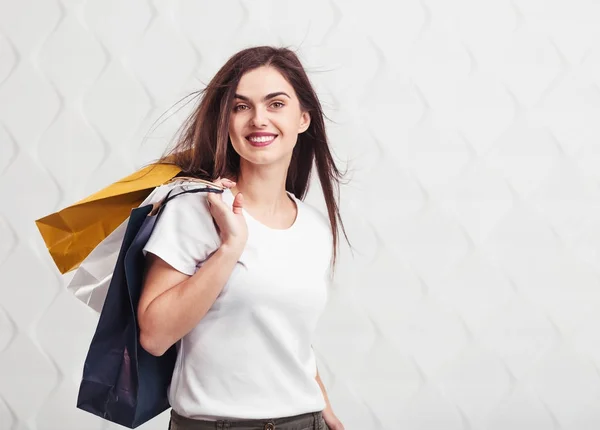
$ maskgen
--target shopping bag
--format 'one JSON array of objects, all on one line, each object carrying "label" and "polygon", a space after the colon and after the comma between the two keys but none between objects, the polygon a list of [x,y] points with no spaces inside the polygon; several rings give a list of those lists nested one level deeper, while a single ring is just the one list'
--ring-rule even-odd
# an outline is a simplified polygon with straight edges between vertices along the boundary
[{"label": "shopping bag", "polygon": [[[75,270],[73,277],[66,289],[89,307],[100,313],[110,284],[129,219],[128,218],[95,247],[91,253],[85,258]],[[196,184],[182,178],[176,178],[172,182],[155,188],[140,206],[157,203],[163,200],[168,193],[174,189],[178,190],[194,186],[203,187],[204,183]]]},{"label": "shopping bag", "polygon": [[177,353],[175,344],[161,357],[155,357],[143,349],[139,342],[139,328],[137,320],[137,308],[143,284],[145,257],[142,251],[151,234],[154,227],[168,201],[182,194],[204,192],[222,193],[223,189],[208,187],[185,190],[178,193],[169,192],[162,203],[145,205],[132,210],[128,222],[106,298],[85,362],[77,402],[78,408],[129,428],[135,428],[169,408],[167,393],[174,367]]},{"label": "shopping bag", "polygon": [[59,271],[63,274],[75,269],[98,244],[127,219],[132,208],[138,207],[151,192],[156,187],[175,177],[181,170],[178,166],[171,164],[164,164],[160,163],[148,166],[118,181],[96,193],[66,208],[35,221],[49,251]]}]

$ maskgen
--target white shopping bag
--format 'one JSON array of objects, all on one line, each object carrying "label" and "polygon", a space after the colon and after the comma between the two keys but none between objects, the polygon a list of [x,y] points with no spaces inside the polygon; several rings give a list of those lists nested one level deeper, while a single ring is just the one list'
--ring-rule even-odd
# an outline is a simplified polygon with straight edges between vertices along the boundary
[{"label": "white shopping bag", "polygon": [[[66,289],[72,293],[80,300],[99,313],[102,309],[116,264],[129,219],[128,217],[124,222],[102,241],[94,249],[83,261],[76,270],[72,279]],[[140,206],[157,203],[164,199],[169,191],[178,192],[175,188],[186,189],[207,187],[205,183],[190,181],[183,179],[174,181],[156,188],[151,193]]]}]

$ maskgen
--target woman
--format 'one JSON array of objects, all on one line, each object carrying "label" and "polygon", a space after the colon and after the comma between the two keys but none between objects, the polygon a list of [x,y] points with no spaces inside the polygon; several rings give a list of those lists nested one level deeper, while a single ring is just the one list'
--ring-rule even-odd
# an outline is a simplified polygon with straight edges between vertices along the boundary
[{"label": "woman", "polygon": [[[171,408],[170,430],[216,429],[345,429],[333,412],[317,370],[311,342],[314,329],[327,301],[327,283],[335,261],[339,226],[343,228],[333,190],[341,178],[329,151],[321,106],[297,55],[285,48],[256,47],[238,52],[221,68],[203,92],[202,101],[184,125],[180,141],[167,157],[182,168],[183,175],[211,180],[223,189],[223,193],[186,194],[172,200],[165,208],[145,248],[148,268],[138,310],[141,344],[149,353],[159,356],[176,343],[177,361],[168,394]],[[328,208],[328,219],[302,200],[307,191],[314,161]]]}]

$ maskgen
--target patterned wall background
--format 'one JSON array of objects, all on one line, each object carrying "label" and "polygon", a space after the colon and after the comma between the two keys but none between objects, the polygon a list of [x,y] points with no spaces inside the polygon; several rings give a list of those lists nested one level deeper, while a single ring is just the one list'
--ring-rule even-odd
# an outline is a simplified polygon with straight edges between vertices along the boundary
[{"label": "patterned wall background", "polygon": [[[326,313],[320,323],[315,351],[334,409],[348,430],[597,430],[600,426],[600,120],[600,3],[592,0],[385,1],[313,0],[296,1],[238,0],[1,0],[0,5],[0,395],[0,430],[121,429],[74,407],[84,359],[98,316],[66,290],[70,276],[60,276],[44,247],[33,220],[65,207],[126,175],[161,154],[193,103],[176,112],[172,105],[207,82],[228,57],[240,49],[261,43],[297,47],[329,115],[328,131],[340,166],[351,169],[340,203],[355,255],[345,245]],[[140,428],[167,429],[167,412]],[[307,201],[323,208],[319,189],[314,186]]]}]

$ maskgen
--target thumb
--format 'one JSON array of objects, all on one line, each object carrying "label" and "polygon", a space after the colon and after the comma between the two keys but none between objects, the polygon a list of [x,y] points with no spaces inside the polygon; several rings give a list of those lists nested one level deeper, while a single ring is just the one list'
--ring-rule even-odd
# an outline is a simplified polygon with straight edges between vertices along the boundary
[{"label": "thumb", "polygon": [[237,214],[242,214],[242,209],[244,201],[242,193],[237,193],[234,199],[232,207],[234,213]]}]

